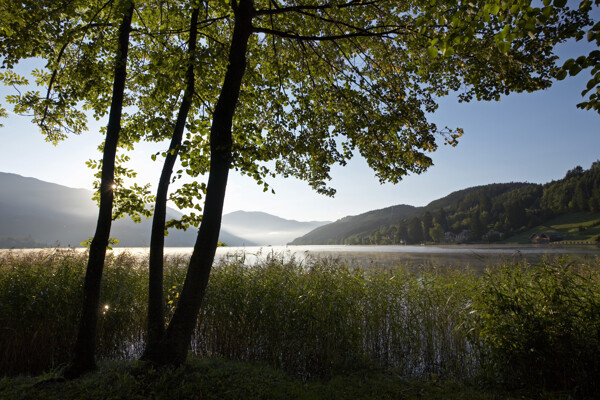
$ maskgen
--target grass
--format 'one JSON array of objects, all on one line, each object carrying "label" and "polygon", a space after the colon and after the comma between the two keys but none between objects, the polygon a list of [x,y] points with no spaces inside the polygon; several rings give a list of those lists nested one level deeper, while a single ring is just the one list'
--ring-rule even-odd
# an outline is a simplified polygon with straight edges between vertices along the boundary
[{"label": "grass", "polygon": [[496,387],[478,387],[453,381],[432,380],[428,381],[403,377],[388,371],[374,370],[365,370],[343,375],[338,375],[328,380],[312,380],[308,382],[271,367],[259,364],[192,357],[186,364],[179,368],[157,370],[137,362],[125,361],[103,363],[98,370],[75,381],[52,381],[55,375],[47,374],[36,377],[26,377],[4,378],[0,380],[0,398],[15,400],[67,400],[84,399],[88,400],[127,399],[200,399],[204,400],[265,399],[332,400],[353,399],[440,400],[445,399],[480,400],[525,400],[529,399],[564,400],[571,398],[560,393],[509,391]]},{"label": "grass", "polygon": [[530,243],[530,237],[533,233],[552,232],[560,233],[566,241],[596,241],[600,234],[600,213],[594,213],[581,212],[575,213],[562,214],[551,219],[544,224],[527,230],[508,239],[507,242],[518,243]]},{"label": "grass", "polygon": [[[474,393],[489,393],[481,387],[482,382],[516,390],[526,388],[536,394],[549,390],[584,396],[600,389],[600,318],[600,261],[577,264],[564,259],[544,262],[538,265],[511,264],[490,269],[484,274],[454,268],[366,269],[352,267],[331,259],[290,260],[271,254],[251,267],[238,260],[215,265],[190,350],[198,357],[180,371],[153,371],[130,362],[110,364],[91,380],[114,379],[114,387],[96,382],[84,392],[94,398],[96,391],[106,390],[106,398],[131,398],[151,393],[164,393],[155,383],[180,379],[186,391],[205,384],[212,388],[199,397],[208,399],[211,389],[227,398],[243,398],[243,392],[260,399],[264,392],[254,393],[250,382],[236,382],[240,375],[265,374],[276,381],[273,390],[289,390],[299,399],[305,393],[349,392],[348,397],[369,398],[376,388],[390,398],[410,398],[415,387],[425,386],[423,398],[435,398],[435,390],[447,391],[456,384],[462,398],[491,398],[495,397],[468,397],[464,392],[474,387]],[[36,374],[61,367],[67,361],[75,333],[86,254],[48,251],[25,254],[7,252],[0,256],[0,375]],[[140,354],[144,336],[147,277],[147,260],[124,254],[108,257],[101,302],[98,355],[101,360],[133,360]],[[164,296],[168,315],[176,304],[185,272],[186,258],[167,258]],[[37,387],[28,389],[37,378],[5,378],[0,385],[5,392],[24,390],[17,398],[33,398]],[[223,370],[231,371],[221,389],[210,386],[219,383],[195,381]],[[269,388],[262,398],[278,398]],[[62,392],[80,383],[59,385]],[[44,390],[53,391],[54,384],[43,385]],[[207,372],[207,365],[215,365],[215,371]]]}]

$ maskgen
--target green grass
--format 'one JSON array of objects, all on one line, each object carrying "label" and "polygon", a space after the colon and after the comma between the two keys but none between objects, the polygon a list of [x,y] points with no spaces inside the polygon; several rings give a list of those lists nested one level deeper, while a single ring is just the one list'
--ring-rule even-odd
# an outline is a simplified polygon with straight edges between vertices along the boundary
[{"label": "green grass", "polygon": [[261,364],[227,361],[220,359],[201,359],[193,357],[184,365],[176,369],[169,368],[158,370],[136,362],[115,362],[103,363],[98,370],[75,381],[52,381],[55,375],[47,374],[36,377],[4,378],[0,380],[0,398],[15,400],[67,400],[84,399],[88,400],[127,399],[200,399],[204,400],[265,399],[341,400],[346,399],[446,400],[451,399],[474,400],[485,400],[570,399],[560,393],[536,392],[511,392],[495,387],[476,386],[450,381],[431,380],[427,381],[402,377],[389,371],[365,370],[338,376],[328,380],[312,380],[307,382],[286,373]]},{"label": "green grass", "polygon": [[506,240],[506,242],[523,244],[530,243],[530,237],[533,233],[552,232],[560,233],[566,241],[595,241],[600,233],[600,213],[590,213],[580,212],[578,213],[570,213],[557,216],[549,220],[543,224],[527,230]]}]

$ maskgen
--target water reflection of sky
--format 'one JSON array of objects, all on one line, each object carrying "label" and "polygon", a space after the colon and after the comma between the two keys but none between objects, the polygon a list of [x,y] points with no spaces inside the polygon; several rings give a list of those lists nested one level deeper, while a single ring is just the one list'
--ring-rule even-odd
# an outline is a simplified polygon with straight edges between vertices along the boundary
[{"label": "water reflection of sky", "polygon": [[[430,265],[435,266],[466,266],[474,268],[481,268],[505,263],[524,262],[535,263],[545,260],[553,260],[567,256],[571,259],[594,259],[600,257],[600,248],[595,246],[563,247],[545,245],[460,245],[438,246],[371,246],[316,245],[312,246],[221,247],[217,249],[216,260],[238,260],[250,265],[271,257],[276,257],[284,260],[295,259],[301,261],[311,258],[327,258],[344,261],[352,265],[390,267],[399,265],[408,266]],[[193,248],[165,248],[165,255],[190,255]],[[146,252],[148,249],[138,249]]]},{"label": "water reflection of sky", "polygon": [[[600,247],[592,246],[519,245],[459,245],[437,246],[354,246],[332,245],[315,245],[311,246],[279,246],[221,247],[217,249],[215,261],[235,261],[250,265],[272,258],[285,261],[294,260],[304,262],[310,259],[323,258],[345,262],[351,266],[364,267],[393,267],[398,266],[411,267],[432,266],[467,267],[480,270],[486,267],[518,262],[537,263],[544,261],[554,262],[558,259],[566,257],[568,262],[588,261],[595,265],[600,265]],[[149,248],[145,247],[115,247],[113,251],[116,254],[127,252],[136,256],[148,257]],[[169,247],[164,249],[166,257],[175,256],[190,257],[193,247]],[[4,252],[23,253],[41,250],[39,249],[25,249],[23,250],[0,250],[0,255]],[[88,249],[81,248],[69,250],[82,252]]]}]

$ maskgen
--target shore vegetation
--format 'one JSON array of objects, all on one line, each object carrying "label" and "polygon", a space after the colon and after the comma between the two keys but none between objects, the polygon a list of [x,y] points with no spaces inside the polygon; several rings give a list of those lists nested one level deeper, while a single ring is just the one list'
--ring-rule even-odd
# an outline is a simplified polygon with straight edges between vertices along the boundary
[{"label": "shore vegetation", "polygon": [[[240,258],[216,264],[191,344],[192,359],[179,368],[158,368],[136,360],[144,349],[147,289],[147,260],[130,254],[108,255],[99,316],[98,355],[104,364],[95,372],[73,383],[54,378],[69,361],[70,351],[76,337],[81,290],[87,255],[76,251],[46,250],[26,253],[6,251],[0,254],[0,371],[0,398],[78,398],[75,393],[84,388],[91,398],[175,398],[177,392],[186,398],[239,398],[252,392],[252,398],[280,398],[287,392],[291,398],[319,398],[332,391],[336,394],[326,398],[371,398],[381,391],[381,398],[443,398],[443,393],[461,393],[462,398],[559,398],[563,395],[584,398],[600,391],[600,261],[550,260],[535,265],[517,264],[490,266],[484,274],[464,268],[425,266],[421,268],[359,268],[334,259],[291,260],[272,254],[249,266]],[[168,256],[165,261],[165,318],[169,318],[177,303],[185,275],[186,259]]]}]

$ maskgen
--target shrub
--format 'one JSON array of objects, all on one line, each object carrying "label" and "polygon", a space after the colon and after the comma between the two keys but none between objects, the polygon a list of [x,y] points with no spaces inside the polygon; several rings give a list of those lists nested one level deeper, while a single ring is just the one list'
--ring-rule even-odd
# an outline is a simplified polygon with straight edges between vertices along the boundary
[{"label": "shrub", "polygon": [[507,266],[488,273],[484,280],[480,298],[477,305],[478,331],[480,339],[490,359],[487,370],[488,376],[511,386],[575,391],[583,393],[597,393],[600,388],[600,282],[600,272],[595,268],[578,267],[564,260],[554,264],[546,263],[532,267],[521,265]]}]

